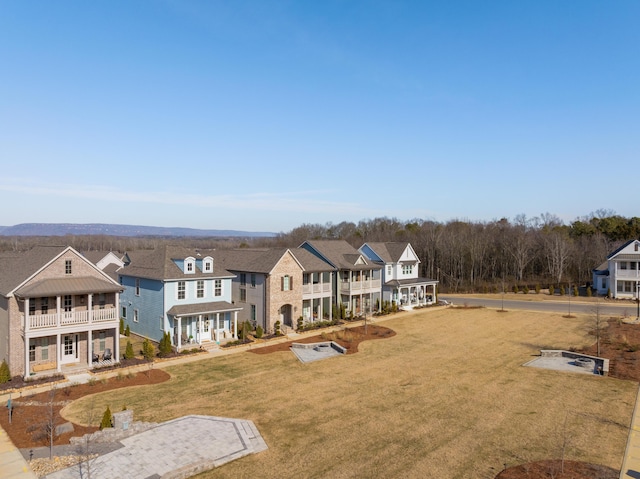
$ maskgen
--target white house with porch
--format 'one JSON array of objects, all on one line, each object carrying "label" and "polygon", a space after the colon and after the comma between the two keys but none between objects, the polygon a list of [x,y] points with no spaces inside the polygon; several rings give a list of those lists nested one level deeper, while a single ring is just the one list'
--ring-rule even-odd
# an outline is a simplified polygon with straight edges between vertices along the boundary
[{"label": "white house with porch", "polygon": [[607,295],[610,291],[612,298],[619,298],[634,299],[638,298],[638,292],[640,285],[640,240],[630,240],[625,243],[608,255],[606,261],[592,271],[593,283],[593,288],[596,293],[600,295]]},{"label": "white house with porch", "polygon": [[420,260],[409,242],[370,242],[361,246],[359,250],[367,259],[376,264],[382,266],[382,295],[383,301],[395,302],[399,307],[408,308],[433,304],[437,301],[437,280],[423,278],[419,276]]}]

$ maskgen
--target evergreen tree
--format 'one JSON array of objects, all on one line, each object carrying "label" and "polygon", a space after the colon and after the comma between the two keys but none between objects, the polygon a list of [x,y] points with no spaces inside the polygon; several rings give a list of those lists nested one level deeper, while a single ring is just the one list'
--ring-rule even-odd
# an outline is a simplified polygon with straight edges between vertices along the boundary
[{"label": "evergreen tree", "polygon": [[100,429],[110,428],[113,427],[112,420],[112,414],[108,405],[103,415],[102,420],[100,425]]},{"label": "evergreen tree", "polygon": [[6,383],[10,381],[11,377],[10,370],[6,361],[4,359],[0,365],[0,384]]},{"label": "evergreen tree", "polygon": [[130,341],[127,341],[125,350],[124,357],[126,359],[133,359],[134,357],[134,352],[132,344]]}]

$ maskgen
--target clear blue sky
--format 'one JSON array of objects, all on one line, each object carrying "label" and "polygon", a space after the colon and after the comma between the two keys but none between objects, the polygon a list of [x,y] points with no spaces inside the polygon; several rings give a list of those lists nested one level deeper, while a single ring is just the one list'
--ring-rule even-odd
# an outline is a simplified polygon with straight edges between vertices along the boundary
[{"label": "clear blue sky", "polygon": [[267,1],[146,0],[60,1],[0,0],[0,226],[31,222],[114,223],[260,231],[287,231],[303,223],[336,223],[386,216],[406,220],[418,218],[446,221],[453,219],[488,220],[551,212],[567,222],[601,208],[626,216],[640,216],[637,178],[640,173],[640,2],[636,0],[500,1]]}]

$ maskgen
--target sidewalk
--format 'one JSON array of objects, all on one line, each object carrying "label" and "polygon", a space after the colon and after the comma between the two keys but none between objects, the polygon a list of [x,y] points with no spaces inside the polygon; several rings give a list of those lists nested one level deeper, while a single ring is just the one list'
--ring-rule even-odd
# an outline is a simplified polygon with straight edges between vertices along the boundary
[{"label": "sidewalk", "polygon": [[14,446],[6,432],[0,427],[0,477],[4,479],[35,479],[36,475],[31,470],[19,450]]},{"label": "sidewalk", "polygon": [[636,479],[640,478],[640,399],[640,388],[637,396],[628,436],[627,444],[619,478],[622,479]]}]

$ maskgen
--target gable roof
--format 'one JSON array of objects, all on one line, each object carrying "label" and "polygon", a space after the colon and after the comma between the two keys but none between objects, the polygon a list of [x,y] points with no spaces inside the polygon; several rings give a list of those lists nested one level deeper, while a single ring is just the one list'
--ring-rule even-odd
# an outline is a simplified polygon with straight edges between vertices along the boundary
[{"label": "gable roof", "polygon": [[236,271],[256,273],[269,274],[282,259],[286,254],[291,254],[293,258],[299,265],[301,269],[305,269],[295,255],[287,248],[251,249],[241,248],[243,249],[223,250],[218,251],[218,256],[224,267],[229,270]]},{"label": "gable roof", "polygon": [[362,246],[367,246],[385,263],[398,263],[406,249],[411,246],[409,242],[372,242],[370,243],[366,243]]},{"label": "gable roof", "polygon": [[640,246],[640,241],[635,239],[633,239],[626,242],[619,247],[607,256],[608,261],[609,260],[613,258],[613,257],[617,255],[623,250],[635,242],[637,242]]},{"label": "gable roof", "polygon": [[36,273],[43,267],[65,251],[69,247],[61,246],[37,246],[29,250],[17,252],[4,252],[0,254],[0,294],[7,296],[16,288]]},{"label": "gable roof", "polygon": [[335,271],[336,268],[312,253],[303,248],[295,248],[291,251],[303,267],[304,271],[309,272],[318,272]]},{"label": "gable roof", "polygon": [[[214,250],[205,250],[172,245],[164,245],[153,250],[139,250],[126,253],[130,262],[118,270],[119,274],[128,276],[152,279],[161,281],[182,278],[196,278],[201,277],[230,278],[235,276],[228,271],[216,259],[218,253]],[[196,267],[194,273],[184,273],[173,260],[183,260],[189,257],[198,258],[213,257],[213,272],[205,273]]]},{"label": "gable roof", "polygon": [[343,240],[315,240],[311,241],[306,241],[300,246],[304,249],[306,244],[332,265],[338,269],[347,270],[365,270],[380,269],[380,265],[368,263],[364,255],[354,248],[347,242]]}]

